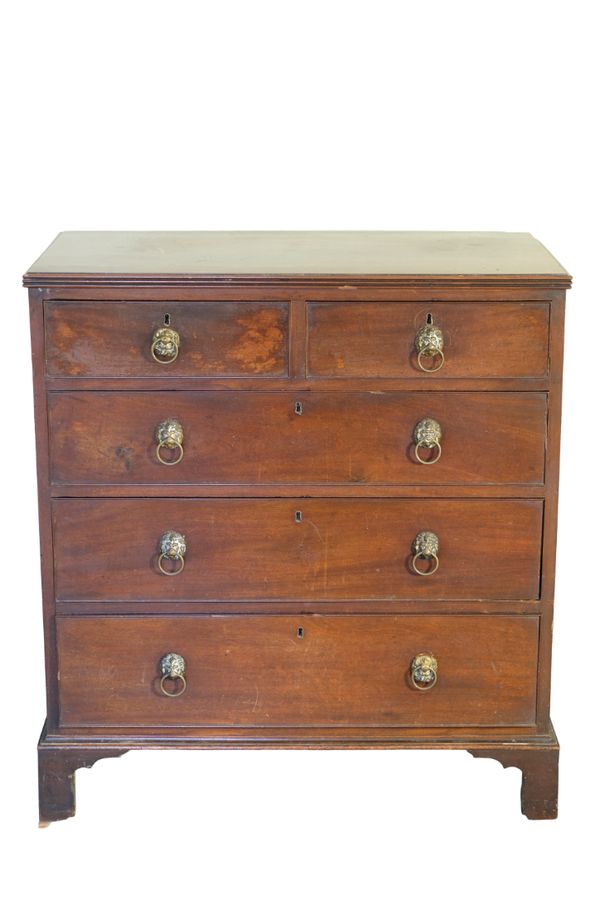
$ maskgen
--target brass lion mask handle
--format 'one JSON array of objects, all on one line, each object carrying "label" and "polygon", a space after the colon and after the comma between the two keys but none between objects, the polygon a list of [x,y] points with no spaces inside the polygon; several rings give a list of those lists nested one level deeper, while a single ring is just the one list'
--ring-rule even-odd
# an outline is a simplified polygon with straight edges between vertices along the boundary
[{"label": "brass lion mask handle", "polygon": [[156,329],[153,335],[151,347],[151,353],[153,358],[157,363],[164,364],[168,364],[172,363],[176,360],[179,353],[180,339],[178,332],[169,327],[161,327]]},{"label": "brass lion mask handle", "polygon": [[[170,652],[160,659],[160,669],[161,675],[160,688],[163,694],[169,697],[178,697],[186,690],[187,686],[185,675],[185,661],[182,656],[174,652]],[[173,691],[167,690],[166,686],[167,680],[173,681],[182,683],[179,688]]]},{"label": "brass lion mask handle", "polygon": [[182,459],[184,454],[183,445],[183,429],[181,425],[177,420],[171,419],[167,419],[162,422],[156,427],[155,434],[155,438],[157,443],[156,450],[156,455],[159,462],[164,465],[171,466],[178,464]]},{"label": "brass lion mask handle", "polygon": [[421,691],[431,690],[437,682],[438,676],[438,664],[436,659],[430,654],[421,653],[414,657],[411,663],[410,670],[411,681],[414,687]]},{"label": "brass lion mask handle", "polygon": [[[158,559],[158,567],[161,573],[167,576],[174,576],[179,574],[183,571],[185,563],[185,554],[187,549],[185,536],[178,532],[171,530],[166,532],[161,536],[159,544],[160,550],[160,555]],[[169,568],[165,568],[165,563],[169,560]],[[176,569],[170,568],[171,563],[175,565]]]},{"label": "brass lion mask handle", "polygon": [[[438,462],[442,453],[441,443],[442,435],[442,429],[440,425],[436,420],[430,418],[426,418],[419,421],[415,427],[413,434],[415,445],[415,455],[418,462],[424,465],[431,465]],[[430,450],[434,450],[434,455],[426,459],[422,454],[422,449]]]},{"label": "brass lion mask handle", "polygon": [[[444,346],[444,339],[442,330],[430,321],[423,327],[419,329],[415,337],[415,349],[417,353],[417,364],[422,371],[429,373],[433,373],[439,371],[444,364],[445,358],[443,350]],[[425,365],[425,360],[431,360],[431,365]]]},{"label": "brass lion mask handle", "polygon": [[[420,576],[431,576],[436,572],[439,566],[439,541],[438,537],[434,532],[428,531],[424,531],[417,534],[413,543],[413,555],[411,563],[412,568],[415,573]],[[417,564],[421,559],[429,563],[429,567],[427,569],[421,568]],[[433,565],[429,562],[433,560]]]}]

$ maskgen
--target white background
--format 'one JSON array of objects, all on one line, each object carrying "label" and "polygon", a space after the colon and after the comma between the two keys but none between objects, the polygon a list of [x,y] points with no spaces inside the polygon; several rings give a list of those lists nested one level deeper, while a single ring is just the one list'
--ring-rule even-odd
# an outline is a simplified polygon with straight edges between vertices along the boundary
[{"label": "white background", "polygon": [[[34,890],[54,899],[182,896],[221,899],[384,899],[407,895],[457,899],[575,895],[596,885],[598,647],[598,429],[598,261],[598,54],[593,2],[472,2],[364,2],[323,0],[230,2],[21,1],[4,7],[0,54],[4,130],[1,167],[2,465],[2,775],[3,881],[20,898]],[[45,716],[32,404],[26,295],[20,276],[60,229],[307,228],[529,230],[555,254],[576,279],[568,303],[552,717],[562,744],[560,816],[556,822],[529,822],[519,813],[520,772],[458,752],[134,752],[77,773],[78,813],[74,819],[38,831],[35,745]]]}]

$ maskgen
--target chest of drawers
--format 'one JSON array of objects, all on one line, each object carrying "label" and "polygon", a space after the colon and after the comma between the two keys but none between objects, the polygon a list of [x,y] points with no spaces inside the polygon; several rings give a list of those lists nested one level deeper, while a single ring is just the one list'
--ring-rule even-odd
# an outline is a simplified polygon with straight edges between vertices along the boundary
[{"label": "chest of drawers", "polygon": [[38,745],[41,824],[74,814],[74,770],[133,748],[281,747],[290,748],[438,748],[466,750],[523,770],[522,811],[531,818],[556,817],[558,745],[549,717],[551,640],[558,479],[564,297],[571,277],[531,235],[502,233],[303,232],[153,233],[62,233],[24,276],[30,297],[36,416],[48,716]]}]

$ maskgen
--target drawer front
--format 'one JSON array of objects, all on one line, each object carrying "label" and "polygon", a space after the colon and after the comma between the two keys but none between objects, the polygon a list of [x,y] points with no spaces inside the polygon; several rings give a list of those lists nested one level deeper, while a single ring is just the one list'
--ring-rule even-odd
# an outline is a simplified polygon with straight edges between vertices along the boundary
[{"label": "drawer front", "polygon": [[[527,725],[535,722],[538,621],[535,616],[409,616],[254,616],[57,617],[60,720],[61,726],[270,726],[478,726]],[[184,657],[186,688],[178,697],[166,697],[161,690],[161,659],[170,652]],[[416,655],[433,655],[437,664],[437,683],[427,690],[417,690],[411,680],[411,665]],[[183,689],[183,680],[166,678],[162,687],[173,694]]]},{"label": "drawer front", "polygon": [[[392,302],[348,303],[323,302],[309,304],[307,363],[309,377],[357,377],[384,378],[425,376],[418,364],[415,340],[417,332],[427,324],[428,314],[443,333],[444,364],[430,379],[512,377],[544,377],[548,371],[549,305],[544,303],[467,303],[433,302],[428,304]],[[424,357],[423,366],[432,367],[440,364],[441,357]]]},{"label": "drawer front", "polygon": [[[176,377],[267,377],[286,376],[288,371],[288,304],[271,302],[196,302],[182,303],[104,302],[49,302],[45,304],[46,362],[48,375],[59,377]],[[176,359],[161,355],[155,347],[159,362],[152,357],[153,339],[157,329],[164,328],[166,324],[178,334],[180,341]]]},{"label": "drawer front", "polygon": [[[531,485],[544,483],[546,396],[540,393],[409,392],[380,394],[353,393],[189,392],[69,392],[49,394],[49,412],[52,480],[56,484],[271,484],[276,483],[337,484],[474,485],[497,484]],[[425,418],[433,418],[442,429],[438,447],[416,446],[415,427]],[[175,420],[182,428],[181,448],[167,444],[157,449],[156,428],[165,420]]]},{"label": "drawer front", "polygon": [[[69,499],[52,501],[55,545],[55,586],[60,600],[143,600],[380,599],[531,599],[539,597],[539,571],[543,502],[539,500],[280,499]],[[439,569],[430,577],[417,575],[412,568],[414,538],[422,531],[433,531],[439,539]],[[161,535],[172,530],[185,535],[184,569],[172,577],[159,572]],[[181,569],[181,560],[162,559],[163,569]],[[432,569],[434,559],[418,558],[417,568]]]}]

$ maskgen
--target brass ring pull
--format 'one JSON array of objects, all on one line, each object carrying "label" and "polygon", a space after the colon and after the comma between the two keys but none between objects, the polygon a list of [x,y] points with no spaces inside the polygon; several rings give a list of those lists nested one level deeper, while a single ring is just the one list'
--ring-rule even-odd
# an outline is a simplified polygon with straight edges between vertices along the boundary
[{"label": "brass ring pull", "polygon": [[[168,697],[177,697],[184,693],[187,687],[186,677],[182,675],[176,676],[171,676],[168,674],[164,674],[161,679],[160,684],[161,691]],[[164,685],[166,680],[171,678],[174,679],[178,679],[182,682],[182,686],[180,690],[172,692],[165,689]]]},{"label": "brass ring pull", "polygon": [[[183,429],[179,422],[172,419],[168,419],[159,424],[156,429],[155,436],[157,442],[156,453],[157,458],[160,463],[167,466],[173,466],[178,464],[182,459],[184,454],[183,445]],[[162,453],[162,449],[173,450],[177,451],[175,458],[171,459],[166,459]]]},{"label": "brass ring pull", "polygon": [[[417,575],[426,577],[435,574],[439,567],[439,558],[434,554],[429,555],[427,558],[420,554],[414,554],[412,560],[412,566],[413,570]],[[427,570],[418,569],[417,562],[419,559],[429,559],[434,561],[433,566]]]},{"label": "brass ring pull", "polygon": [[[439,567],[439,560],[438,556],[439,548],[439,540],[436,534],[428,531],[418,533],[413,543],[413,556],[411,562],[412,568],[415,574],[426,577],[435,574]],[[417,566],[417,561],[421,559],[428,561],[433,561],[433,565],[426,569],[422,569]]]},{"label": "brass ring pull", "polygon": [[[178,575],[183,571],[185,563],[185,554],[187,549],[185,538],[182,534],[174,531],[167,531],[161,537],[159,546],[161,551],[157,565],[161,573],[167,576],[173,576]],[[165,569],[163,563],[166,560],[175,561],[180,564],[176,570]]]},{"label": "brass ring pull", "polygon": [[[160,463],[167,466],[173,466],[178,464],[182,460],[184,453],[182,444],[178,442],[173,444],[162,441],[157,444],[156,452],[157,458]],[[178,450],[178,454],[174,460],[167,460],[162,457],[161,452],[161,448],[170,448],[168,449],[177,448]]]},{"label": "brass ring pull", "polygon": [[412,660],[410,669],[411,681],[414,687],[420,691],[426,691],[430,690],[436,685],[438,677],[438,667],[437,660],[431,654],[419,654]]},{"label": "brass ring pull", "polygon": [[160,327],[154,331],[151,347],[151,353],[154,360],[158,363],[167,365],[174,362],[177,358],[179,353],[180,337],[178,333],[173,329],[166,327]]},{"label": "brass ring pull", "polygon": [[[417,364],[421,370],[427,373],[434,373],[440,370],[445,362],[445,358],[443,350],[444,344],[444,340],[442,330],[431,321],[417,332],[415,339],[415,348],[417,352]],[[432,361],[432,366],[424,366],[424,360],[431,357]],[[435,358],[439,358],[438,365],[434,364]]]},{"label": "brass ring pull", "polygon": [[[161,553],[158,559],[158,567],[161,573],[167,576],[174,576],[179,574],[184,570],[185,561],[183,557],[177,557]],[[163,561],[168,559],[179,561],[180,565],[178,569],[174,570],[168,570],[164,568]]]},{"label": "brass ring pull", "polygon": [[[442,454],[441,442],[442,434],[442,430],[440,425],[437,421],[428,418],[420,421],[416,426],[413,433],[415,444],[415,455],[418,462],[424,465],[432,465],[438,462]],[[432,459],[424,459],[419,452],[420,448],[431,449],[435,448],[437,451],[435,455]]]},{"label": "brass ring pull", "polygon": [[[426,465],[432,465],[438,462],[442,453],[441,446],[437,441],[433,444],[426,444],[426,442],[418,441],[415,447],[415,455],[419,463]],[[421,457],[419,453],[419,448],[431,448],[434,447],[437,449],[437,454],[432,460],[426,460]]]},{"label": "brass ring pull", "polygon": [[[181,655],[171,652],[164,656],[160,662],[160,668],[162,675],[160,682],[160,688],[163,694],[172,698],[177,697],[183,694],[187,687],[187,682],[185,676],[185,660]],[[167,680],[181,681],[181,685],[180,689],[175,691],[169,691],[164,687]]]},{"label": "brass ring pull", "polygon": [[[442,350],[437,351],[435,355],[422,349],[418,354],[417,358],[417,362],[421,370],[428,373],[434,373],[440,370],[443,366],[445,362],[445,357]],[[423,365],[422,358],[430,357],[438,355],[440,359],[437,366],[427,367]]]}]

